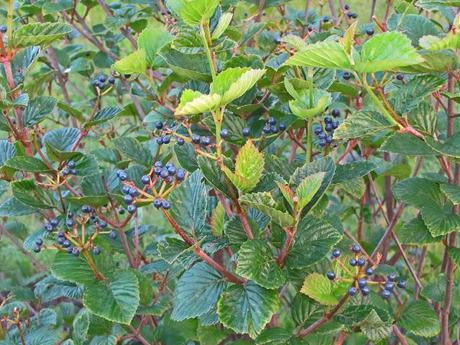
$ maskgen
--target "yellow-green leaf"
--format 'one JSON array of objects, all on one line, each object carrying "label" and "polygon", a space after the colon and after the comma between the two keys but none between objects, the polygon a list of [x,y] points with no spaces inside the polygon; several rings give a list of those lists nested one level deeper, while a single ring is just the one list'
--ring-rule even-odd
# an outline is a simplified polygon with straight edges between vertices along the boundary
[{"label": "yellow-green leaf", "polygon": [[176,115],[191,115],[198,114],[210,111],[218,107],[221,99],[221,96],[217,94],[208,94],[210,95],[203,94],[198,91],[194,91],[189,89],[185,89],[183,93],[178,107],[175,112]]}]

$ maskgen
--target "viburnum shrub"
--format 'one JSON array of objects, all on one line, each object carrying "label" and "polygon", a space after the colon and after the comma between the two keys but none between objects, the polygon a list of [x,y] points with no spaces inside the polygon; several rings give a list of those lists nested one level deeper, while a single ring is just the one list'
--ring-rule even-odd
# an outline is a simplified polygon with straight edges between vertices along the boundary
[{"label": "viburnum shrub", "polygon": [[460,77],[458,51],[460,47],[460,0],[317,1],[154,0],[111,2],[100,0],[2,0],[0,19],[0,132],[1,222],[0,345],[112,345],[116,344],[215,345],[271,345],[460,344],[459,232],[460,228]]}]

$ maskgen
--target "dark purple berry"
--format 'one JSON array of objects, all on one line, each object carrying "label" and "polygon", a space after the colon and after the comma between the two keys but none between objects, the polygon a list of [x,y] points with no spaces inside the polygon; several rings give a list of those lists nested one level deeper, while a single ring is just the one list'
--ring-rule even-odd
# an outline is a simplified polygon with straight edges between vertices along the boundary
[{"label": "dark purple berry", "polygon": [[101,249],[100,248],[96,246],[96,247],[93,248],[93,254],[95,255],[99,255],[101,253]]},{"label": "dark purple berry", "polygon": [[224,139],[228,136],[229,132],[227,128],[226,130],[225,128],[221,130],[220,134],[223,139]]},{"label": "dark purple berry", "polygon": [[112,239],[116,239],[117,237],[117,232],[114,230],[113,230],[109,233],[109,237]]},{"label": "dark purple berry", "polygon": [[164,170],[160,167],[155,167],[154,170],[154,174],[158,176],[160,175],[162,170]]},{"label": "dark purple berry", "polygon": [[332,122],[332,118],[328,116],[325,116],[324,118],[324,122],[327,124]]},{"label": "dark purple berry", "polygon": [[321,147],[325,147],[327,144],[326,139],[321,138],[318,142],[319,146]]},{"label": "dark purple berry", "polygon": [[160,169],[163,165],[161,161],[157,161],[154,163],[154,167],[160,167]]},{"label": "dark purple berry", "polygon": [[369,288],[366,286],[367,287],[363,287],[361,290],[362,295],[364,296],[368,296],[370,292]]},{"label": "dark purple berry", "polygon": [[73,212],[69,211],[67,214],[68,219],[69,218],[73,218],[74,215]]},{"label": "dark purple berry", "polygon": [[357,292],[357,289],[354,287],[350,287],[348,291],[348,295],[351,296],[355,296]]},{"label": "dark purple berry", "polygon": [[336,258],[340,257],[341,253],[340,249],[336,248],[334,249],[333,249],[332,253],[332,257]]},{"label": "dark purple berry", "polygon": [[264,126],[262,130],[265,134],[269,134],[271,131],[271,129],[270,124],[269,126],[268,124]]},{"label": "dark purple berry", "polygon": [[353,244],[351,248],[351,251],[354,253],[359,253],[361,252],[361,248],[360,245],[357,244]]},{"label": "dark purple berry", "polygon": [[387,280],[391,282],[395,282],[397,277],[396,273],[392,273],[387,276]]},{"label": "dark purple berry", "polygon": [[125,213],[125,209],[124,208],[120,208],[118,211],[119,214],[122,215]]},{"label": "dark purple berry", "polygon": [[331,20],[330,19],[328,16],[324,16],[326,17],[323,17],[322,21],[324,22],[322,23],[327,23]]},{"label": "dark purple berry", "polygon": [[364,257],[360,257],[357,261],[357,265],[360,267],[363,267],[366,263],[366,261]]},{"label": "dark purple berry", "polygon": [[36,240],[35,243],[38,247],[39,246],[43,245],[43,240],[40,238]]},{"label": "dark purple berry", "polygon": [[397,74],[396,76],[397,80],[401,81],[404,80],[404,75],[402,74]]},{"label": "dark purple berry", "polygon": [[370,36],[374,35],[374,30],[373,28],[369,28],[367,29],[366,30],[366,34]]},{"label": "dark purple berry", "polygon": [[163,137],[159,136],[161,137],[156,138],[156,142],[158,145],[162,145],[163,143]]},{"label": "dark purple berry", "polygon": [[164,136],[162,140],[163,144],[169,144],[170,142],[170,136]]},{"label": "dark purple berry", "polygon": [[70,169],[68,167],[64,167],[62,170],[62,175],[64,176],[68,176],[70,173]]},{"label": "dark purple berry", "polygon": [[81,207],[81,211],[84,213],[90,213],[92,209],[89,205],[84,205]]},{"label": "dark purple berry", "polygon": [[332,123],[326,123],[325,126],[325,130],[328,132],[332,132],[333,130],[333,128]]},{"label": "dark purple berry", "polygon": [[69,248],[71,246],[71,242],[68,240],[64,240],[64,243],[63,241],[62,245],[64,248]]},{"label": "dark purple berry", "polygon": [[74,247],[72,250],[72,255],[77,256],[81,255],[80,254],[80,250],[78,248]]},{"label": "dark purple berry", "polygon": [[160,176],[164,179],[168,177],[169,175],[168,169],[167,168],[163,168],[162,170],[161,168]]},{"label": "dark purple berry", "polygon": [[269,119],[268,117],[267,123],[270,125],[276,125],[276,123],[277,123],[275,118],[271,117]]},{"label": "dark purple berry", "polygon": [[7,26],[3,25],[1,25],[0,28],[0,33],[4,34],[5,33],[7,32]]},{"label": "dark purple berry", "polygon": [[352,266],[357,266],[357,260],[353,258],[352,257],[349,261],[349,264]]},{"label": "dark purple berry", "polygon": [[347,4],[344,5],[344,10],[347,10],[347,12],[350,8],[351,7]]},{"label": "dark purple berry", "polygon": [[170,208],[170,203],[168,201],[164,200],[162,200],[162,205],[161,203],[162,208],[166,209],[166,210]]},{"label": "dark purple berry", "polygon": [[185,140],[181,137],[177,137],[176,139],[176,143],[180,146],[184,145],[185,144]]},{"label": "dark purple berry", "polygon": [[341,113],[339,109],[332,109],[331,114],[332,116],[336,118],[337,116],[338,118],[341,114]]},{"label": "dark purple berry", "polygon": [[58,237],[56,241],[59,245],[63,245],[64,241],[65,241],[65,238],[63,237]]},{"label": "dark purple berry", "polygon": [[385,289],[389,291],[393,291],[394,287],[394,283],[392,282],[386,282],[384,286]]},{"label": "dark purple berry", "polygon": [[129,195],[133,197],[135,197],[139,195],[139,193],[137,189],[133,187],[131,187],[128,192]]},{"label": "dark purple berry", "polygon": [[67,166],[70,168],[75,168],[76,164],[75,161],[71,160],[67,163]]},{"label": "dark purple berry", "polygon": [[279,126],[279,130],[282,131],[286,130],[287,127],[286,126],[284,123],[280,123]]},{"label": "dark purple berry", "polygon": [[404,289],[407,287],[407,282],[404,280],[400,280],[397,285],[399,288]]},{"label": "dark purple berry", "polygon": [[73,247],[68,247],[66,250],[66,251],[68,254],[72,254],[73,250]]},{"label": "dark purple berry", "polygon": [[326,273],[328,279],[330,280],[334,280],[335,278],[336,277],[334,272],[333,272],[330,271]]},{"label": "dark purple berry", "polygon": [[35,253],[39,253],[41,251],[41,247],[39,246],[35,246],[34,245],[33,250]]},{"label": "dark purple berry", "polygon": [[389,299],[391,296],[391,291],[385,289],[383,290],[382,290],[381,294],[380,294],[382,298],[387,299]]},{"label": "dark purple berry", "polygon": [[205,136],[201,138],[201,143],[203,146],[207,146],[209,145],[211,141],[210,137]]},{"label": "dark purple berry", "polygon": [[274,125],[270,126],[270,131],[273,135],[274,134],[278,133],[278,127]]},{"label": "dark purple berry", "polygon": [[101,83],[104,83],[107,79],[105,75],[100,75],[99,74],[98,79]]},{"label": "dark purple berry", "polygon": [[163,127],[163,122],[159,121],[156,121],[155,124],[155,128],[159,130],[161,130]]},{"label": "dark purple berry", "polygon": [[173,176],[175,175],[177,171],[175,167],[174,166],[171,166],[167,167],[167,168],[169,175]]},{"label": "dark purple berry", "polygon": [[74,223],[75,222],[71,219],[67,219],[66,222],[66,226],[69,227],[73,227]]},{"label": "dark purple berry", "polygon": [[180,168],[180,169],[177,170],[176,175],[176,179],[180,181],[184,179],[185,178],[185,174],[186,174],[185,170]]},{"label": "dark purple berry", "polygon": [[350,72],[344,72],[342,76],[344,80],[350,80],[352,75],[351,74]]},{"label": "dark purple berry", "polygon": [[125,198],[123,198],[125,203],[129,205],[130,204],[133,202],[133,197],[130,195],[128,194],[123,197]]},{"label": "dark purple berry", "polygon": [[127,178],[128,177],[125,171],[121,170],[120,169],[117,173],[118,178],[122,181],[125,181]]},{"label": "dark purple berry", "polygon": [[141,180],[142,184],[147,185],[150,183],[150,177],[147,175],[143,175],[145,176],[142,176]]},{"label": "dark purple berry", "polygon": [[153,202],[154,207],[158,209],[162,206],[162,200],[160,199],[155,199]]},{"label": "dark purple berry", "polygon": [[314,131],[315,134],[318,135],[323,132],[322,127],[320,126],[316,126],[313,131]]},{"label": "dark purple berry", "polygon": [[324,132],[322,131],[318,134],[318,138],[321,139],[325,140],[327,136],[328,135]]},{"label": "dark purple berry", "polygon": [[99,226],[104,229],[105,228],[107,227],[107,223],[104,221],[100,220],[99,222]]},{"label": "dark purple berry", "polygon": [[371,276],[374,272],[374,270],[370,267],[366,269],[366,275]]},{"label": "dark purple berry", "polygon": [[61,232],[58,232],[57,237],[60,238],[64,238],[65,237],[65,233],[63,231],[59,231]]},{"label": "dark purple berry", "polygon": [[246,128],[243,128],[242,132],[243,136],[247,137],[248,136],[250,135],[250,129],[248,127],[244,127]]},{"label": "dark purple berry", "polygon": [[108,82],[113,85],[115,82],[115,78],[112,76],[111,75],[108,79]]},{"label": "dark purple berry", "polygon": [[123,185],[122,189],[122,193],[124,194],[128,194],[130,189],[131,188],[127,185]]},{"label": "dark purple berry", "polygon": [[358,281],[358,285],[360,288],[361,289],[367,286],[367,280],[365,279],[359,279]]},{"label": "dark purple berry", "polygon": [[128,213],[133,214],[136,212],[137,208],[135,205],[131,204],[129,205],[128,205],[127,209]]},{"label": "dark purple berry", "polygon": [[200,143],[200,139],[201,139],[199,135],[195,134],[193,134],[191,138],[193,143],[198,144]]},{"label": "dark purple berry", "polygon": [[332,127],[333,129],[337,129],[339,125],[339,121],[337,120],[333,120],[332,123]]},{"label": "dark purple berry", "polygon": [[45,223],[44,226],[44,230],[48,232],[51,232],[53,229],[52,225],[49,223]]}]

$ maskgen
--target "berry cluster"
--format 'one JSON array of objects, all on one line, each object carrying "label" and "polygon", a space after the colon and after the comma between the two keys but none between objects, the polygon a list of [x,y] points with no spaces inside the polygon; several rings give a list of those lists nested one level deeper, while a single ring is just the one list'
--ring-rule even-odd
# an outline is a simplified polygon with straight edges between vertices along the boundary
[{"label": "berry cluster", "polygon": [[66,165],[62,170],[62,175],[65,176],[71,175],[75,175],[77,174],[76,165],[75,161],[71,160],[69,160]]},{"label": "berry cluster", "polygon": [[97,88],[101,90],[105,89],[107,85],[107,83],[111,85],[115,84],[115,79],[113,76],[109,76],[108,78],[104,75],[102,74],[93,79],[92,84]]},{"label": "berry cluster", "polygon": [[[314,128],[314,132],[317,136],[319,140],[318,141],[318,145],[321,147],[325,147],[333,142],[333,133],[335,129],[339,127],[339,121],[328,116],[325,116],[324,121],[324,130],[321,124],[317,124]],[[340,117],[340,110],[336,109],[331,110],[331,115],[335,118]]]},{"label": "berry cluster", "polygon": [[[373,285],[379,287],[380,291],[380,296],[385,299],[389,299],[394,292],[395,286],[402,289],[405,289],[407,284],[405,280],[400,280],[396,283],[397,278],[396,274],[392,273],[387,276],[386,280],[378,279],[371,280],[371,278],[374,274],[375,267],[370,264],[362,254],[362,248],[357,244],[352,244],[351,249],[353,256],[350,260],[349,258],[348,264],[355,269],[355,273],[351,273],[353,278],[351,280],[346,278],[339,279],[334,272],[330,271],[326,273],[327,278],[332,281],[341,280],[347,282],[351,282],[352,286],[348,290],[348,296],[356,296],[359,292],[363,296],[369,295],[370,291],[369,285]],[[337,261],[339,265],[343,266],[346,273],[351,271],[340,261],[341,253],[340,249],[336,248],[332,252],[331,259]]]},{"label": "berry cluster", "polygon": [[[279,132],[279,131],[283,131],[286,130],[286,126],[284,123],[280,123],[277,127],[277,121],[273,117],[269,117],[266,121],[264,126],[262,130],[264,134],[275,134]],[[244,128],[243,130],[243,136],[244,134]]]}]

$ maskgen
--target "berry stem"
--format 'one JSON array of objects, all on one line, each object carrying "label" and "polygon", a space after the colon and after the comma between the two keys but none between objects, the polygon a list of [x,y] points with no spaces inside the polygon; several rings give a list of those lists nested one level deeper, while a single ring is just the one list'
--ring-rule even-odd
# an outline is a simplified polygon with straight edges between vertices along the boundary
[{"label": "berry stem", "polygon": [[91,256],[92,255],[89,255],[88,251],[84,250],[81,252],[87,261],[90,267],[93,271],[95,275],[97,280],[105,280],[105,277],[99,272],[95,263]]},{"label": "berry stem", "polygon": [[306,162],[311,162],[312,160],[313,135],[312,130],[312,123],[313,123],[311,118],[310,117],[307,121],[307,137],[306,156]]},{"label": "berry stem", "polygon": [[211,73],[212,79],[214,80],[216,76],[216,65],[214,57],[213,59],[213,54],[211,50],[212,41],[210,33],[209,25],[209,21],[203,21],[200,26],[200,30],[201,36],[206,54],[208,61]]}]

